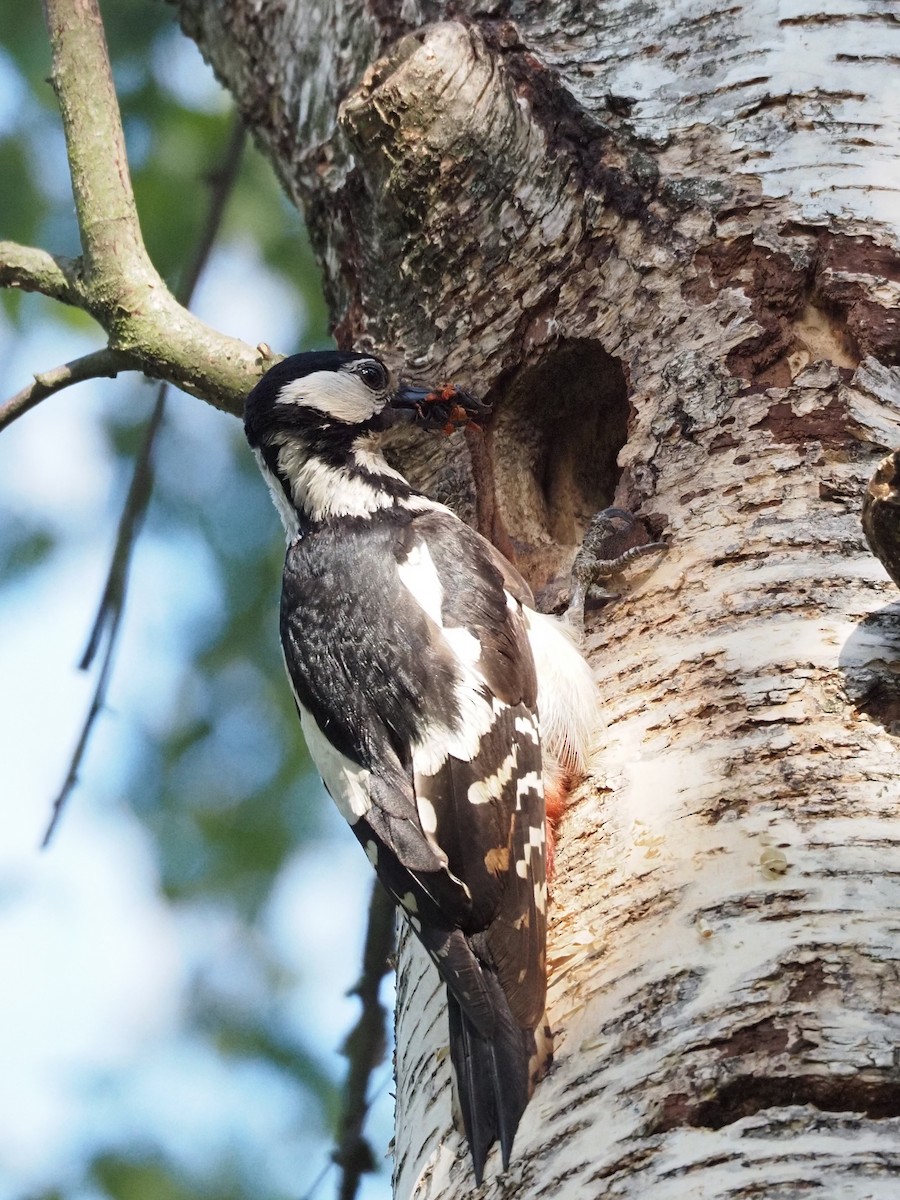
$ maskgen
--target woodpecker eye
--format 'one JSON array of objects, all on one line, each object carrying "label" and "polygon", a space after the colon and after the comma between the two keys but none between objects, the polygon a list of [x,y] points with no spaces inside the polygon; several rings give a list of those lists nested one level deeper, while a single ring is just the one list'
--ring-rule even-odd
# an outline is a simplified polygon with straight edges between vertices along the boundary
[{"label": "woodpecker eye", "polygon": [[375,360],[365,360],[355,365],[351,368],[373,392],[380,392],[386,390],[388,386],[388,375],[382,364]]}]

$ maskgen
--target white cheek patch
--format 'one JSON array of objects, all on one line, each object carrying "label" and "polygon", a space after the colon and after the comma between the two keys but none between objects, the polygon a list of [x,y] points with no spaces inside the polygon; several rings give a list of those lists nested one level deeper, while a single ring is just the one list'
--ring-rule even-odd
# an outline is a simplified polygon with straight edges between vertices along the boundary
[{"label": "white cheek patch", "polygon": [[398,471],[389,466],[377,444],[377,440],[370,434],[357,439],[352,448],[351,453],[353,460],[357,466],[371,474],[396,480],[409,486],[405,477]]},{"label": "white cheek patch", "polygon": [[299,405],[313,409],[337,421],[353,425],[364,422],[383,409],[387,398],[376,396],[358,376],[346,371],[319,371],[288,382],[280,389],[275,404]]},{"label": "white cheek patch", "polygon": [[392,505],[392,497],[365,480],[354,476],[346,468],[329,466],[320,458],[310,455],[300,443],[286,443],[278,449],[279,470],[290,484],[295,504],[306,511],[314,521],[318,521],[337,516],[367,516],[379,509]]}]

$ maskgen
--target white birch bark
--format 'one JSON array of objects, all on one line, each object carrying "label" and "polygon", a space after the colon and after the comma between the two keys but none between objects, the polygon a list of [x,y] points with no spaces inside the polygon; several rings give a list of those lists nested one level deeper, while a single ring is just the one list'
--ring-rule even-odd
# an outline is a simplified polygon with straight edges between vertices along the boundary
[{"label": "white birch bark", "polygon": [[[535,1197],[896,1197],[900,1188],[900,827],[897,822],[900,635],[895,587],[864,545],[858,518],[866,481],[886,448],[900,446],[900,12],[894,0],[764,0],[724,8],[707,0],[457,4],[303,3],[299,0],[181,0],[182,18],[236,95],[294,197],[306,203],[340,337],[492,394],[498,410],[490,441],[496,493],[480,523],[510,545],[539,589],[568,565],[591,511],[616,499],[672,543],[669,555],[587,623],[603,727],[594,769],[563,827],[551,933],[551,1016],[557,1037],[556,1066],[527,1109],[508,1176],[488,1172],[484,1195]],[[464,1144],[451,1125],[445,1020],[438,981],[408,940],[398,969],[396,1197],[461,1197],[474,1190]],[[447,487],[443,468],[411,458],[410,470]]]}]

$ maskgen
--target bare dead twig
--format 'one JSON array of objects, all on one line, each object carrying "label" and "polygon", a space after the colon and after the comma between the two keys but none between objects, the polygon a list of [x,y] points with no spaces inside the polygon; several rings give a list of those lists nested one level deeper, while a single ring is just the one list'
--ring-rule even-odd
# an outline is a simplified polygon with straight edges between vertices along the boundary
[{"label": "bare dead twig", "polygon": [[368,1092],[372,1072],[384,1056],[387,1039],[387,1013],[379,998],[381,980],[389,970],[395,942],[394,903],[377,880],[371,895],[361,976],[353,990],[362,1002],[362,1011],[358,1021],[346,1039],[344,1050],[349,1066],[342,1099],[342,1112],[337,1145],[333,1156],[341,1171],[338,1193],[339,1200],[354,1200],[362,1175],[374,1169],[374,1158],[370,1145],[363,1135],[364,1122],[370,1107]]}]

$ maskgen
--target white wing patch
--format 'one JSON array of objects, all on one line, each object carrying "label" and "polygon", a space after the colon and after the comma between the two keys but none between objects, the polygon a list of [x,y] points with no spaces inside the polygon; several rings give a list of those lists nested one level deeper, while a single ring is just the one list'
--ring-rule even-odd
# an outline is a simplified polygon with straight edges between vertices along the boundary
[{"label": "white wing patch", "polygon": [[516,861],[516,872],[519,877],[524,879],[528,877],[530,866],[529,859],[531,852],[537,852],[539,859],[543,857],[546,838],[545,829],[543,825],[529,828],[529,839],[523,848],[523,857]]},{"label": "white wing patch", "polygon": [[542,782],[541,778],[536,771],[531,771],[521,776],[517,781],[516,791],[517,797],[516,808],[522,809],[521,799],[530,792],[540,795],[542,790]]},{"label": "white wing patch", "polygon": [[453,729],[437,722],[429,726],[413,749],[413,761],[416,772],[423,775],[435,775],[449,755],[463,761],[470,761],[477,755],[481,739],[494,723],[496,713],[505,706],[495,699],[492,703],[484,697],[484,679],[478,667],[482,652],[481,642],[471,631],[459,626],[444,626],[442,613],[443,589],[439,574],[427,545],[423,540],[417,540],[404,561],[397,568],[402,583],[435,626],[454,655],[460,675],[456,696],[460,719]]},{"label": "white wing patch", "polygon": [[354,825],[358,819],[366,814],[371,807],[369,788],[371,772],[348,759],[327,740],[310,712],[298,704],[303,734],[312,759],[340,813],[350,825]]},{"label": "white wing patch", "polygon": [[515,723],[515,730],[527,737],[537,745],[539,741],[538,727],[536,720],[532,717],[525,717],[521,716],[516,718]]},{"label": "white wing patch", "polygon": [[431,801],[417,792],[416,797],[416,804],[421,826],[426,835],[433,835],[437,829],[437,817],[435,808]]},{"label": "white wing patch", "polygon": [[427,545],[424,541],[417,540],[410,551],[408,556],[397,568],[401,581],[422,609],[439,628],[443,629],[442,615],[443,589],[438,573]]},{"label": "white wing patch", "polygon": [[477,636],[470,631],[462,627],[451,627],[443,629],[444,638],[449,644],[458,658],[461,662],[473,667],[479,662],[482,652],[482,645]]}]

